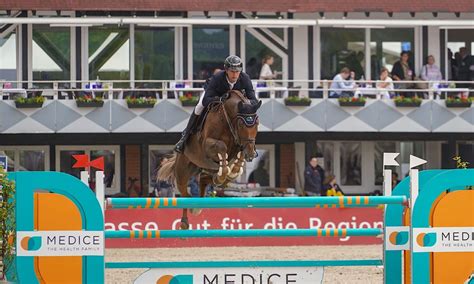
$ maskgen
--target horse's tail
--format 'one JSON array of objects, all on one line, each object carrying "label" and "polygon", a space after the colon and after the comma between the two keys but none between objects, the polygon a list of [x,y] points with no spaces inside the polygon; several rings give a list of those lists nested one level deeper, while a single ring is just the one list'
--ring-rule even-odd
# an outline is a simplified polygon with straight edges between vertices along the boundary
[{"label": "horse's tail", "polygon": [[157,180],[161,180],[170,182],[171,184],[175,184],[176,177],[175,176],[176,153],[174,153],[172,157],[169,158],[167,162],[162,165],[157,174]]}]

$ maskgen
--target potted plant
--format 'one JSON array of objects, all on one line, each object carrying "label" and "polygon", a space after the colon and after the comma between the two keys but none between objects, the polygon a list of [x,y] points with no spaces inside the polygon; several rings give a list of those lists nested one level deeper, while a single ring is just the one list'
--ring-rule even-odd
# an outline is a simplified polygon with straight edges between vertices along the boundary
[{"label": "potted plant", "polygon": [[90,95],[86,95],[76,98],[76,103],[77,107],[102,107],[104,103],[103,98],[101,97],[93,97]]},{"label": "potted plant", "polygon": [[[16,234],[15,211],[15,184],[7,179],[6,173],[0,165],[0,239],[0,282],[6,280],[6,275],[15,275],[12,271],[14,268],[14,264],[13,259],[15,254]],[[10,282],[16,279],[8,279]]]},{"label": "potted plant", "polygon": [[127,101],[128,108],[153,108],[157,101],[156,98],[148,97],[137,98],[133,97],[127,97],[126,101]]},{"label": "potted plant", "polygon": [[403,96],[399,96],[394,99],[394,101],[396,106],[399,107],[418,107],[421,105],[422,99],[415,96],[416,97],[408,98]]},{"label": "potted plant", "polygon": [[26,98],[17,98],[15,101],[16,108],[41,108],[45,100],[45,98],[41,96],[36,96],[38,97]]},{"label": "potted plant", "polygon": [[338,100],[340,106],[352,106],[361,107],[365,106],[366,100],[366,98],[362,97],[357,98],[355,97],[340,97]]},{"label": "potted plant", "polygon": [[446,107],[455,108],[453,107],[462,108],[468,108],[471,106],[472,102],[473,99],[469,97],[460,97],[462,98],[456,97],[449,97],[445,100],[446,106]]},{"label": "potted plant", "polygon": [[306,97],[290,96],[286,98],[285,97],[284,103],[285,101],[285,105],[290,106],[310,106],[311,104],[311,99],[310,99]]},{"label": "potted plant", "polygon": [[183,107],[192,107],[196,106],[199,101],[199,97],[198,96],[194,96],[190,93],[188,93],[180,97],[179,98],[179,99]]}]

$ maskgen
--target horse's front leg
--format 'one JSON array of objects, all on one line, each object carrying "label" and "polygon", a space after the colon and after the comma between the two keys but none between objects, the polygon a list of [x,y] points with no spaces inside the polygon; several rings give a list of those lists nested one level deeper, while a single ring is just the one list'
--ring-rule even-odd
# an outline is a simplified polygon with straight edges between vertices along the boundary
[{"label": "horse's front leg", "polygon": [[239,152],[237,155],[237,159],[234,160],[230,167],[230,172],[227,176],[227,181],[229,182],[234,180],[240,176],[243,172],[243,170],[245,163],[244,154],[243,156],[242,152]]},{"label": "horse's front leg", "polygon": [[227,176],[230,172],[228,161],[227,146],[223,141],[211,138],[207,138],[205,143],[206,151],[207,156],[215,163],[217,163],[217,173],[213,176],[212,180],[214,184],[218,185],[225,184]]}]

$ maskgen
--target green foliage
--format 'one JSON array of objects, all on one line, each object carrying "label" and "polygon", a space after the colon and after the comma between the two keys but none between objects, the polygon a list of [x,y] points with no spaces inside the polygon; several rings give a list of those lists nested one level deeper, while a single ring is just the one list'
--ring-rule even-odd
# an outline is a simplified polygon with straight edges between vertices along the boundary
[{"label": "green foliage", "polygon": [[14,252],[16,240],[15,208],[14,196],[15,192],[15,184],[7,179],[6,173],[2,167],[0,167],[0,233],[1,237],[0,252],[0,260],[2,264],[0,271],[0,279],[6,279],[6,273],[10,268],[13,263]]},{"label": "green foliage", "polygon": [[19,104],[30,104],[34,103],[43,104],[45,100],[45,98],[41,96],[37,96],[35,97],[29,98],[25,98],[21,97],[16,99],[15,102]]},{"label": "green foliage", "polygon": [[143,97],[137,98],[131,97],[127,97],[126,102],[127,100],[127,104],[138,105],[153,105],[157,102],[156,98],[148,97]]},{"label": "green foliage", "polygon": [[422,99],[416,96],[415,96],[411,98],[409,97],[399,96],[394,99],[395,104],[396,103],[410,103],[417,104],[422,102]]},{"label": "green foliage", "polygon": [[285,102],[304,102],[308,103],[311,102],[311,99],[306,97],[291,96],[287,98],[286,97]]},{"label": "green foliage", "polygon": [[446,103],[453,104],[457,104],[472,103],[473,99],[474,98],[468,97],[460,97],[462,98],[456,97],[450,97],[446,98]]},{"label": "green foliage", "polygon": [[103,98],[101,97],[93,97],[90,95],[86,95],[77,98],[76,101],[81,102],[91,103],[94,102],[102,102],[103,100]]},{"label": "green foliage", "polygon": [[364,103],[366,102],[366,98],[364,97],[357,97],[359,98],[353,97],[342,97],[338,98],[339,103],[340,102],[345,102],[343,103],[350,102],[364,102]]},{"label": "green foliage", "polygon": [[188,93],[184,95],[180,97],[179,96],[179,100],[182,102],[190,102],[197,103],[199,100],[199,96],[194,96],[190,93]]}]

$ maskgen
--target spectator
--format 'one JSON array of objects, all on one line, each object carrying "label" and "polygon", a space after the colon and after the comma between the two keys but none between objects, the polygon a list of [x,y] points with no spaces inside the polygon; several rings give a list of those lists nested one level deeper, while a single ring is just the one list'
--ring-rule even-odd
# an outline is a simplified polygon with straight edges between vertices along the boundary
[{"label": "spectator", "polygon": [[263,58],[262,63],[262,67],[260,73],[259,79],[262,80],[271,80],[276,78],[277,76],[276,72],[275,75],[272,71],[270,66],[274,63],[274,57],[270,55],[267,55]]},{"label": "spectator", "polygon": [[[468,54],[466,47],[462,47],[459,51],[460,57],[458,64],[458,76],[457,80],[460,81],[470,81],[474,80],[474,60],[472,56]],[[458,87],[465,88],[469,88],[469,83],[462,83],[458,85],[460,86]]]},{"label": "spectator", "polygon": [[433,55],[429,55],[427,58],[427,64],[422,67],[421,74],[420,73],[422,81],[441,81],[442,79],[442,75],[440,69],[437,65],[433,64],[435,63],[435,59]]},{"label": "spectator", "polygon": [[213,74],[211,75],[215,75],[221,71],[223,71],[219,68],[215,68],[213,71]]},{"label": "spectator", "polygon": [[398,178],[398,173],[396,172],[392,172],[392,189],[396,187],[400,181]]},{"label": "spectator", "polygon": [[200,193],[199,192],[198,180],[196,176],[192,176],[190,180],[189,181],[188,185],[189,189],[189,192],[192,197],[199,197]]},{"label": "spectator", "polygon": [[394,87],[392,78],[390,78],[388,69],[384,67],[383,67],[380,72],[380,76],[379,74],[380,79],[376,84],[376,88],[381,90],[379,90],[381,97],[385,99],[389,99],[391,98],[390,93],[390,91],[393,91]]},{"label": "spectator", "polygon": [[269,186],[269,175],[265,168],[264,169],[265,161],[261,159],[258,164],[258,168],[253,171],[252,172],[249,177],[249,183],[257,183],[261,185],[259,186]]},{"label": "spectator", "polygon": [[316,196],[321,195],[323,187],[323,183],[325,176],[324,171],[318,164],[317,157],[312,157],[309,162],[309,165],[306,167],[304,175],[305,177],[305,183],[304,188],[306,195],[311,196]]},{"label": "spectator", "polygon": [[[409,60],[409,51],[403,51],[400,56],[400,60],[396,62],[393,66],[392,72],[392,76],[394,81],[413,81],[415,76],[413,69],[410,65]],[[399,89],[410,89],[414,88],[414,83],[400,83],[395,86]],[[400,93],[405,96],[409,96],[412,95],[405,92]]]},{"label": "spectator", "polygon": [[342,196],[345,194],[344,193],[337,183],[336,178],[334,175],[330,174],[325,178],[324,183],[322,195],[325,196]]},{"label": "spectator", "polygon": [[[174,197],[174,189],[172,184],[167,181],[159,180],[157,180],[154,190],[155,194],[155,196],[160,197]],[[168,163],[168,158],[164,157],[162,157],[160,161],[160,167],[163,166],[167,161]]]},{"label": "spectator", "polygon": [[[352,91],[356,86],[355,82],[354,81],[355,73],[350,71],[350,69],[346,67],[345,67],[343,68],[342,68],[339,74],[338,74],[334,77],[330,87],[330,94],[329,96],[333,98],[337,98],[343,96],[353,96],[354,92]],[[350,76],[350,80],[346,80],[349,78]]]},{"label": "spectator", "polygon": [[257,59],[254,57],[252,57],[247,63],[246,73],[248,74],[251,79],[259,79],[259,72],[258,74],[259,67],[257,63]]}]

